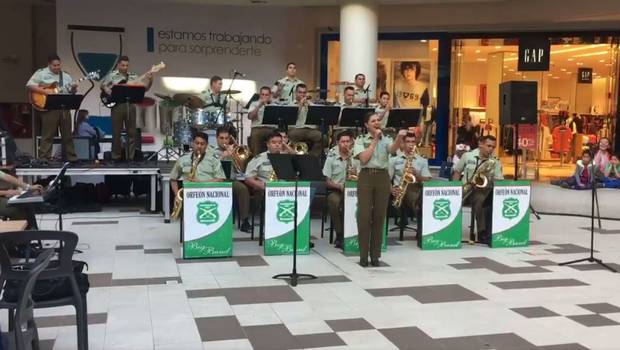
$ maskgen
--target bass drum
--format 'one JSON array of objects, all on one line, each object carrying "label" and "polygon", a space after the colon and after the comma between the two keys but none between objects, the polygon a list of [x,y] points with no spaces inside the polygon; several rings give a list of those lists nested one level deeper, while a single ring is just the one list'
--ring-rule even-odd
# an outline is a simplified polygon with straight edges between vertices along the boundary
[{"label": "bass drum", "polygon": [[174,146],[180,148],[191,145],[192,141],[193,129],[191,124],[183,120],[178,121],[174,122],[173,127],[174,132],[173,137]]}]

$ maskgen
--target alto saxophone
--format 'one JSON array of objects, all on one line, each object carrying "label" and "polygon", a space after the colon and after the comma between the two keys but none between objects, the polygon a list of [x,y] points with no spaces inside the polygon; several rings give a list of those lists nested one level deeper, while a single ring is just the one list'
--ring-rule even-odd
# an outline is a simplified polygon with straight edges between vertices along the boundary
[{"label": "alto saxophone", "polygon": [[402,177],[399,186],[399,191],[398,195],[394,199],[392,204],[396,209],[400,208],[405,195],[406,195],[406,191],[409,185],[416,183],[417,179],[413,173],[412,161],[416,158],[412,151],[411,155],[407,156]]},{"label": "alto saxophone", "polygon": [[[183,206],[183,187],[177,191],[175,198],[173,210],[170,216],[174,220],[179,219]],[[197,154],[197,151],[192,158],[192,163],[190,172],[188,178],[195,178],[197,171],[198,166],[200,162],[203,158],[205,154]],[[179,162],[180,170],[182,174],[182,167]]]},{"label": "alto saxophone", "polygon": [[346,170],[347,174],[346,179],[348,181],[358,181],[358,178],[357,169],[353,166],[352,161],[352,156],[350,153],[346,161]]}]

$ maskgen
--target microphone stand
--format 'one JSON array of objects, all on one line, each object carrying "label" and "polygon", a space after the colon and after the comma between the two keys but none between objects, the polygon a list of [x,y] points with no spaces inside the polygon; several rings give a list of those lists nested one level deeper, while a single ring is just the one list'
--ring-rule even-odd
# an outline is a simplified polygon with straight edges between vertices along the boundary
[{"label": "microphone stand", "polygon": [[367,109],[369,106],[369,91],[370,85],[369,83],[365,90],[366,95],[365,106]]}]

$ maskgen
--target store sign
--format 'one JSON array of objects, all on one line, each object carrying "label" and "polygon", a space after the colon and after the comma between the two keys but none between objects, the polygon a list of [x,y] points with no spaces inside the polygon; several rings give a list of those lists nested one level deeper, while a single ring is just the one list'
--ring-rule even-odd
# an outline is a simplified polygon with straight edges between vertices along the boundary
[{"label": "store sign", "polygon": [[[529,124],[518,124],[519,132],[518,149],[525,149],[529,151],[535,151],[537,144],[537,125]],[[516,136],[513,132],[513,137]]]},{"label": "store sign", "polygon": [[546,38],[532,38],[528,37],[519,39],[518,60],[518,71],[548,71],[550,64],[550,41]]},{"label": "store sign", "polygon": [[577,83],[584,84],[592,84],[593,75],[593,71],[592,68],[579,68],[578,70]]},{"label": "store sign", "polygon": [[462,212],[461,208],[462,200],[462,184],[459,182],[429,181],[423,183],[422,206],[422,238],[418,241],[418,245],[424,250],[451,249],[459,249],[461,246],[462,234]]},{"label": "store sign", "polygon": [[232,183],[206,183],[186,182],[184,186],[183,230],[183,258],[201,258],[224,257],[232,256],[233,243],[232,236]]},{"label": "store sign", "polygon": [[529,216],[529,209],[531,189],[529,181],[503,181],[499,180],[494,182],[493,190],[492,229],[492,237],[491,248],[514,247],[524,247],[529,245],[529,233],[530,229]]}]

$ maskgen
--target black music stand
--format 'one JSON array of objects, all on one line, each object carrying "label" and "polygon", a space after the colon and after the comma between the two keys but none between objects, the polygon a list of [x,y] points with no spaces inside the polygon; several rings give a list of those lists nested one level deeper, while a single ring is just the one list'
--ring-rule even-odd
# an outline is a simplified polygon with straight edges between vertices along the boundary
[{"label": "black music stand", "polygon": [[44,190],[44,192],[48,198],[52,196],[57,193],[56,197],[57,203],[56,208],[57,206],[59,225],[59,230],[62,231],[63,229],[63,221],[62,217],[64,204],[62,201],[65,180],[64,177],[67,170],[70,165],[70,162],[65,162],[63,166],[56,177],[48,184]]},{"label": "black music stand", "polygon": [[[338,106],[309,105],[308,110],[306,121],[306,124],[313,125],[319,125],[322,135],[326,135],[329,128],[337,124],[341,110],[342,109]],[[325,138],[321,137],[321,149],[324,150],[325,148]],[[323,156],[320,159],[319,165],[322,170],[322,165]]]},{"label": "black music stand", "polygon": [[49,111],[52,110],[60,110],[64,112],[62,113],[72,110],[79,110],[81,105],[84,95],[74,94],[51,94],[47,95],[45,104],[44,109]]},{"label": "black music stand", "polygon": [[357,107],[349,108],[346,107],[341,109],[341,115],[340,119],[339,126],[344,127],[354,127],[359,135],[359,131],[358,129],[363,127],[364,116],[369,113],[373,113],[376,111],[372,108],[359,108]]},{"label": "black music stand", "polygon": [[316,157],[309,155],[273,154],[268,154],[268,157],[278,178],[282,180],[294,181],[294,207],[293,230],[293,261],[292,272],[274,275],[273,279],[282,279],[280,278],[290,279],[290,285],[294,287],[298,284],[298,279],[316,279],[317,277],[311,274],[297,273],[297,221],[298,181],[316,181],[316,169],[320,169],[317,165],[317,161]]},{"label": "black music stand", "polygon": [[[129,104],[140,103],[143,101],[146,90],[144,86],[140,85],[118,84],[112,87],[111,102],[118,104],[122,103],[126,104],[127,112],[127,118],[129,118],[131,105]],[[128,153],[128,146],[126,142],[125,147],[125,160],[128,161],[129,160]],[[134,139],[134,144],[136,141]]]},{"label": "black music stand", "polygon": [[278,129],[288,130],[288,125],[294,125],[297,121],[299,106],[285,106],[275,105],[266,105],[265,108],[263,118],[263,124],[270,125],[277,125]]},{"label": "black music stand", "polygon": [[394,108],[396,109],[391,109],[388,116],[387,127],[395,128],[396,130],[407,129],[407,128],[417,126],[421,115],[422,109],[410,109]]},{"label": "black music stand", "polygon": [[231,181],[235,180],[232,178],[232,161],[228,160],[221,160],[220,162],[224,172],[226,181]]}]

